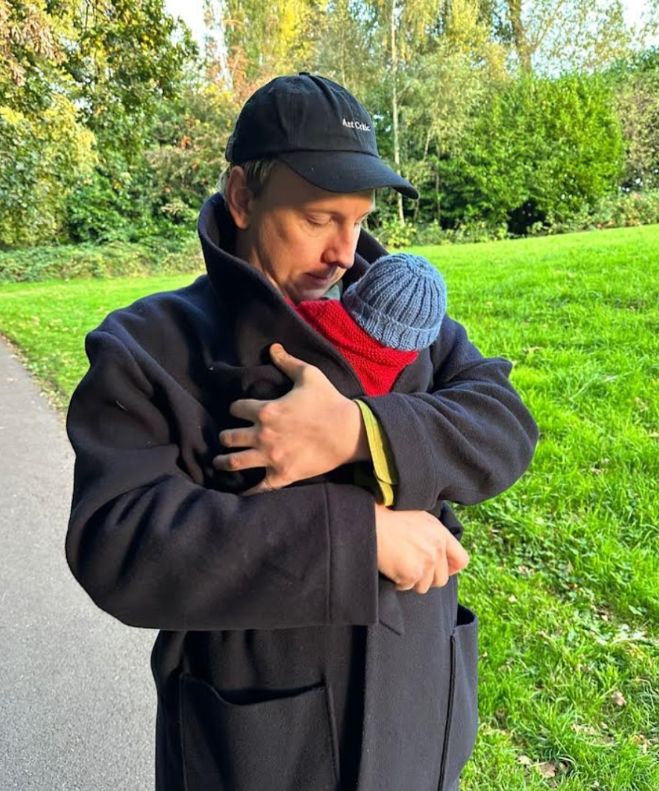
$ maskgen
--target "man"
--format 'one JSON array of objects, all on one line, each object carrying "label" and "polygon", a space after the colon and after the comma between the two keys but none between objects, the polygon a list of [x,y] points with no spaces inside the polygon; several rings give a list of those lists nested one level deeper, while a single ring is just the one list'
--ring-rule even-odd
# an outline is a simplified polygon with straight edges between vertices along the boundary
[{"label": "man", "polygon": [[[476,617],[457,602],[456,573],[466,565],[460,526],[444,501],[475,503],[508,488],[528,466],[536,439],[535,425],[508,380],[510,364],[499,358],[486,359],[470,344],[462,327],[446,316],[437,341],[406,368],[387,395],[364,398],[358,379],[338,352],[297,315],[290,302],[336,296],[343,284],[353,283],[384,250],[360,225],[373,207],[373,188],[391,186],[414,198],[416,190],[379,159],[370,117],[354,97],[332,81],[304,74],[276,79],[259,90],[244,106],[226,152],[231,166],[222,190],[203,205],[198,229],[209,273],[182,290],[153,295],[111,315],[85,341],[91,367],[72,397],[67,426],[77,456],[67,555],[72,571],[98,605],[127,624],[161,629],[151,659],[158,693],[156,784],[159,791],[453,790],[476,735]],[[388,486],[394,500],[388,508],[354,480],[360,464]]]}]

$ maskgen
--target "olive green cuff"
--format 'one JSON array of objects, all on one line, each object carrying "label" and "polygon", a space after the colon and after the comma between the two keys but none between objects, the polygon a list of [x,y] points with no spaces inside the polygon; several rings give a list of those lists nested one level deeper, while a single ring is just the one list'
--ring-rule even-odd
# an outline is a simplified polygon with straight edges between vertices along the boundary
[{"label": "olive green cuff", "polygon": [[353,399],[360,409],[364,423],[372,461],[372,473],[366,472],[364,468],[357,466],[355,474],[355,482],[372,490],[378,502],[386,506],[394,505],[395,493],[394,488],[398,482],[397,473],[387,439],[380,426],[379,421],[366,403],[357,399]]}]

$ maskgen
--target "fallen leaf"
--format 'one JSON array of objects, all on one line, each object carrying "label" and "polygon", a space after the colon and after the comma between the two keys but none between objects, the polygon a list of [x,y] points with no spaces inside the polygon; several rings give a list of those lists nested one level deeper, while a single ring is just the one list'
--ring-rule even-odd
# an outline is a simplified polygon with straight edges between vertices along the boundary
[{"label": "fallen leaf", "polygon": [[549,762],[538,764],[536,768],[540,774],[544,777],[550,778],[556,776],[556,767],[553,763]]},{"label": "fallen leaf", "polygon": [[614,704],[621,707],[626,705],[626,700],[620,691],[616,691],[611,695],[611,699]]}]

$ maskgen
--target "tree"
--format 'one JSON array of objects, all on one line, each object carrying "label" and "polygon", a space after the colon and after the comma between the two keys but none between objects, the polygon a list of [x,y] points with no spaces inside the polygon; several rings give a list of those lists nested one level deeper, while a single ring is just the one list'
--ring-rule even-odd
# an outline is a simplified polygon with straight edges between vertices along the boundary
[{"label": "tree", "polygon": [[[395,170],[404,173],[402,150],[404,144],[401,139],[400,128],[401,102],[404,91],[405,71],[428,36],[434,35],[441,26],[441,19],[447,14],[447,4],[429,0],[366,0],[365,6],[371,10],[378,33],[382,74],[388,78],[380,84],[387,87],[388,92],[389,116],[391,128],[391,149]],[[402,194],[396,193],[398,219],[401,224],[405,222]]]},{"label": "tree", "polygon": [[152,174],[150,190],[150,202],[156,212],[177,224],[192,223],[203,200],[215,189],[219,176],[226,164],[224,153],[239,108],[232,93],[218,81],[206,80],[191,72],[188,76],[185,87],[176,101],[165,104],[155,129],[159,144],[149,149],[147,155]]},{"label": "tree", "polygon": [[67,54],[67,43],[73,35],[70,13],[72,4],[63,2],[47,4],[42,0],[5,2],[0,1],[0,246],[22,245],[61,238],[64,232],[66,198],[78,175],[89,172],[93,165],[93,137],[80,120],[78,108],[71,94],[71,83],[64,68]]},{"label": "tree", "polygon": [[454,0],[449,14],[444,21],[443,35],[435,37],[408,69],[405,118],[405,132],[415,156],[408,166],[408,173],[422,193],[421,199],[415,206],[415,220],[425,211],[425,219],[439,219],[440,211],[439,161],[459,151],[466,135],[492,91],[509,81],[506,66],[507,47],[492,40],[478,4],[469,0]]},{"label": "tree", "polygon": [[149,194],[152,173],[145,153],[153,142],[153,128],[162,104],[175,99],[182,83],[184,68],[197,52],[189,33],[164,12],[163,0],[85,0],[77,9],[75,19],[76,39],[64,64],[74,85],[74,95],[83,115],[85,125],[94,133],[97,164],[93,173],[80,179],[67,200],[69,233],[74,240],[131,237],[147,233],[153,220]]},{"label": "tree", "polygon": [[381,61],[377,54],[379,45],[373,11],[359,0],[331,0],[321,4],[322,12],[316,20],[312,28],[313,56],[309,65],[314,71],[331,78],[365,101],[377,83],[382,83]]},{"label": "tree", "polygon": [[464,141],[460,151],[441,163],[442,184],[445,216],[454,225],[478,218],[496,227],[505,223],[513,233],[524,233],[535,223],[547,224],[568,219],[571,214],[617,188],[623,161],[622,133],[614,110],[610,86],[600,76],[567,76],[555,79],[526,76],[492,95],[479,119]]},{"label": "tree", "polygon": [[622,0],[486,0],[480,4],[484,14],[489,17],[492,33],[502,41],[513,45],[521,72],[527,74],[533,71],[546,75],[570,72],[595,71],[628,54],[633,43],[630,31],[625,23]]},{"label": "tree", "polygon": [[306,69],[313,56],[312,33],[315,23],[319,20],[320,6],[308,0],[210,0],[205,0],[206,15],[211,28],[209,52],[224,62],[220,72],[226,71],[230,88],[240,97],[246,96],[257,86],[278,75]]},{"label": "tree", "polygon": [[630,62],[621,64],[611,72],[611,78],[615,87],[615,106],[624,133],[625,151],[625,167],[621,185],[628,189],[659,189],[659,49],[653,49],[639,54]]}]

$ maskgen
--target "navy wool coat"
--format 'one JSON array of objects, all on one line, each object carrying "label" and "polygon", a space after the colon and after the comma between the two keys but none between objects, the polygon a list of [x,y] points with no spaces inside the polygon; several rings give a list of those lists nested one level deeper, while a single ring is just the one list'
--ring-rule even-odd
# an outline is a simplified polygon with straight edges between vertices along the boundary
[{"label": "navy wool coat", "polygon": [[[319,367],[348,398],[364,395],[354,371],[333,347],[301,319],[259,272],[231,254],[236,230],[219,193],[205,202],[198,227],[208,272],[180,290],[151,295],[112,313],[85,338],[90,367],[71,399],[66,426],[76,455],[74,488],[66,548],[70,569],[97,605],[126,624],[160,629],[151,657],[158,698],[156,733],[156,788],[166,791],[452,791],[473,748],[477,727],[477,618],[457,601],[457,577],[423,595],[399,591],[377,569],[373,494],[355,485],[350,465],[272,493],[240,497],[264,472],[218,473],[210,462],[221,449],[218,432],[243,423],[229,416],[229,404],[238,397],[272,398],[284,394],[292,384],[268,360],[268,345],[281,341],[289,353]],[[469,341],[462,326],[446,316],[438,340],[399,376],[391,394],[365,399],[378,418],[391,448],[399,478],[395,508],[430,510],[460,539],[462,529],[446,502],[476,503],[507,489],[528,467],[537,437],[535,424],[508,380],[511,364],[502,358],[484,358]],[[362,230],[354,265],[343,278],[349,284],[386,251]]]}]

